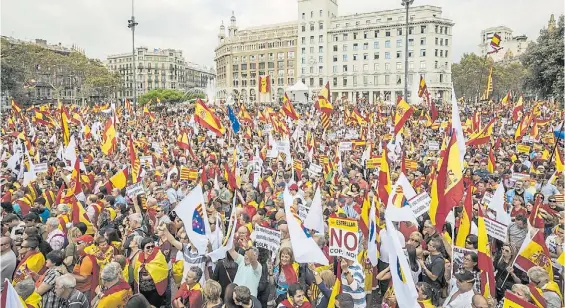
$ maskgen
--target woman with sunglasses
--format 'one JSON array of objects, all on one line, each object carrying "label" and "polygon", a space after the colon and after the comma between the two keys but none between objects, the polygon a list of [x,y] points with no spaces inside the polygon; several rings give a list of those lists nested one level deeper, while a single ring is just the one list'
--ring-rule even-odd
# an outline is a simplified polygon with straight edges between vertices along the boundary
[{"label": "woman with sunglasses", "polygon": [[513,268],[513,264],[516,252],[512,246],[508,244],[504,244],[501,248],[500,253],[495,257],[494,262],[497,300],[500,301],[504,296],[506,290],[510,290],[514,284],[521,283],[528,283],[527,276],[521,271]]},{"label": "woman with sunglasses", "polygon": [[155,245],[153,239],[149,238],[144,238],[141,242],[140,248],[142,248],[134,265],[134,278],[135,282],[134,287],[134,292],[143,294],[152,305],[156,307],[159,307],[164,304],[166,291],[168,287],[168,279],[169,271],[167,263],[163,254]]}]

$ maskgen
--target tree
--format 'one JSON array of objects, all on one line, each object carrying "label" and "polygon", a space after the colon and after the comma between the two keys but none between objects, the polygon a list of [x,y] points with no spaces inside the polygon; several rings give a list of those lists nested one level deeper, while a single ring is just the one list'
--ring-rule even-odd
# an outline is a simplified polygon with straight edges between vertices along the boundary
[{"label": "tree", "polygon": [[204,98],[204,95],[199,93],[189,93],[185,95],[185,93],[177,90],[169,89],[155,89],[146,93],[138,98],[138,100],[141,105],[145,105],[150,101],[156,102],[158,98],[162,103],[177,103],[185,101],[189,101],[198,98]]},{"label": "tree", "polygon": [[564,53],[563,49],[564,39],[564,16],[560,15],[557,27],[547,28],[540,29],[540,35],[535,43],[530,44],[521,59],[523,64],[528,70],[528,74],[526,78],[526,86],[532,94],[536,94],[544,98],[553,97],[562,102],[564,101]]},{"label": "tree", "polygon": [[486,88],[490,68],[492,65],[492,81],[493,91],[490,95],[491,98],[500,99],[509,91],[513,93],[521,93],[523,90],[524,80],[527,72],[523,65],[515,61],[504,61],[494,63],[490,57],[485,58],[472,53],[470,54],[464,54],[459,63],[452,64],[452,77],[455,91],[458,97],[464,96],[469,99],[473,99],[484,92]]},{"label": "tree", "polygon": [[53,50],[34,44],[11,41],[1,38],[2,57],[1,61],[2,81],[2,91],[24,104],[33,102],[35,87],[44,87],[50,89],[53,99],[62,98],[66,89],[74,89],[79,97],[88,98],[92,97],[105,98],[121,88],[122,84],[120,76],[109,72],[99,60],[90,59],[75,51]]}]

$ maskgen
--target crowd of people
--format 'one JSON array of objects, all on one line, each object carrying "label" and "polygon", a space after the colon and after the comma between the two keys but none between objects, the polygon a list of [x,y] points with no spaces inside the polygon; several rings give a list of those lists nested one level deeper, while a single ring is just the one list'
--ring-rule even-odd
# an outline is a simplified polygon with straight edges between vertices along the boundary
[{"label": "crowd of people", "polygon": [[[409,277],[416,301],[421,307],[480,308],[506,307],[504,301],[517,300],[539,307],[562,307],[564,227],[563,138],[554,132],[562,118],[561,103],[520,101],[522,105],[518,118],[513,117],[514,102],[506,104],[459,102],[462,128],[467,144],[462,164],[461,193],[441,226],[430,210],[405,221],[394,222],[395,230],[388,230],[386,208],[398,202],[385,200],[383,192],[394,195],[397,180],[405,177],[415,192],[438,198],[434,193],[453,131],[452,104],[439,105],[436,116],[425,106],[411,106],[415,109],[396,132],[395,107],[379,102],[334,101],[332,113],[309,106],[279,107],[244,103],[233,106],[199,102],[209,114],[199,114],[194,106],[170,107],[149,103],[144,112],[133,113],[129,104],[85,107],[53,104],[23,108],[13,102],[12,111],[2,116],[1,181],[2,188],[0,256],[3,297],[13,287],[24,307],[46,308],[131,307],[297,307],[372,307],[403,308],[401,286],[393,276]],[[358,230],[359,247],[355,259],[332,254],[328,223],[330,217],[355,221],[361,226],[375,219],[378,236],[371,236],[372,227]],[[293,218],[328,260],[326,264],[298,261]],[[320,191],[324,233],[303,227],[302,222],[316,203],[316,191]],[[256,230],[259,226],[280,232],[280,244],[275,251],[257,243]],[[182,221],[180,212],[195,189],[203,194],[201,211],[195,211],[191,221]],[[519,262],[534,243],[543,248],[528,262]],[[200,229],[208,237],[204,252],[195,241]],[[377,216],[364,221],[365,205],[372,204]],[[401,243],[402,257],[393,251],[392,236]],[[378,158],[376,169],[366,162]],[[405,258],[410,272],[399,266]],[[342,142],[351,142],[351,148],[340,148]],[[404,200],[400,206],[410,206],[411,200]],[[293,205],[284,204],[289,194]],[[376,253],[369,248],[377,241]],[[491,269],[485,271],[485,257]]]}]

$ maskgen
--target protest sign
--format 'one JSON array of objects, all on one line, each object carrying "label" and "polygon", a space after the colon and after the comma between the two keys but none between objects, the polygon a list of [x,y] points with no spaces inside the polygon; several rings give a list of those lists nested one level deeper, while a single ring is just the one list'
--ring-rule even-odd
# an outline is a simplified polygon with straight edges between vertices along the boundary
[{"label": "protest sign", "polygon": [[299,204],[298,207],[298,212],[299,216],[302,221],[305,221],[306,218],[310,209],[309,207],[303,204]]},{"label": "protest sign", "polygon": [[352,142],[340,142],[339,145],[339,151],[351,151],[352,149]]},{"label": "protest sign", "polygon": [[516,151],[519,153],[529,153],[530,151],[530,146],[525,144],[517,144],[516,147]]},{"label": "protest sign", "polygon": [[421,216],[425,213],[429,211],[431,202],[431,199],[427,192],[423,192],[413,197],[412,199],[408,200],[408,202],[416,218],[420,217]]},{"label": "protest sign", "polygon": [[453,256],[452,269],[452,273],[456,273],[460,271],[463,268],[464,256],[466,254],[473,252],[477,255],[477,250],[473,250],[460,247],[456,246],[453,246]]},{"label": "protest sign", "polygon": [[336,133],[329,133],[327,136],[327,140],[331,141],[336,140],[337,136]]},{"label": "protest sign", "polygon": [[511,179],[514,181],[522,180],[523,181],[529,181],[530,175],[527,173],[521,173],[516,172],[512,173]]},{"label": "protest sign", "polygon": [[152,145],[153,150],[154,148],[155,153],[160,154],[162,153],[162,149],[160,144],[156,142],[153,142]]},{"label": "protest sign", "polygon": [[436,141],[429,141],[428,144],[428,149],[431,151],[435,151],[440,150],[440,144]]},{"label": "protest sign", "polygon": [[143,168],[144,167],[151,169],[152,169],[153,165],[153,160],[152,156],[141,156],[140,158],[139,156],[140,164]]},{"label": "protest sign", "polygon": [[290,151],[290,142],[288,141],[278,141],[277,144],[277,150],[280,152],[286,153]]},{"label": "protest sign", "polygon": [[35,164],[33,168],[33,172],[38,173],[46,172],[48,171],[48,167],[47,163],[37,163],[39,164]]},{"label": "protest sign", "polygon": [[319,174],[321,173],[323,169],[322,166],[315,164],[310,164],[308,169],[310,173]]},{"label": "protest sign", "polygon": [[485,193],[482,200],[482,204],[485,205],[489,205],[491,202],[494,196],[494,194],[489,192],[485,192]]},{"label": "protest sign", "polygon": [[329,218],[330,241],[329,242],[329,256],[335,256],[342,257],[349,260],[357,260],[358,248],[359,243],[358,226],[358,222],[354,220],[335,218]]},{"label": "protest sign", "polygon": [[275,230],[256,225],[254,230],[255,236],[255,246],[259,248],[263,248],[268,250],[274,253],[278,252],[280,245],[280,235],[281,235],[280,231]]},{"label": "protest sign", "polygon": [[500,223],[495,220],[485,217],[484,219],[487,232],[488,235],[497,239],[503,242],[505,242],[508,229],[508,227]]},{"label": "protest sign", "polygon": [[138,182],[127,187],[126,190],[127,195],[132,198],[144,193],[143,185],[142,182]]}]

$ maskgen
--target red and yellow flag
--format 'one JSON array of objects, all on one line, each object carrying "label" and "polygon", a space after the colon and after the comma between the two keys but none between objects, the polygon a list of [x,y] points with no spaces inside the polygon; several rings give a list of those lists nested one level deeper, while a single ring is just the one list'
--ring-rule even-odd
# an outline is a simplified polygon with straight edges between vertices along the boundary
[{"label": "red and yellow flag", "polygon": [[461,217],[459,228],[456,236],[455,245],[459,247],[466,247],[465,242],[467,237],[471,232],[471,224],[473,217],[472,207],[473,203],[472,197],[473,185],[468,185],[466,195],[463,208],[462,219]]},{"label": "red and yellow flag", "polygon": [[109,179],[109,180],[105,185],[107,190],[109,194],[113,188],[117,188],[122,189],[126,187],[127,183],[127,179],[129,175],[128,169],[127,167],[119,171]]},{"label": "red and yellow flag", "polygon": [[526,239],[527,243],[523,244],[517,257],[516,258],[515,263],[521,267],[524,271],[528,271],[531,267],[538,266],[544,268],[547,272],[549,276],[550,280],[553,280],[553,269],[552,262],[550,256],[549,251],[545,243],[543,232],[538,232],[529,240],[527,236]]},{"label": "red and yellow flag", "polygon": [[505,291],[504,299],[503,308],[536,308],[537,306],[523,299],[510,291],[506,290],[508,291]]},{"label": "red and yellow flag", "polygon": [[298,120],[299,118],[299,116],[295,110],[286,92],[284,94],[282,108],[283,111],[286,115],[294,120]]},{"label": "red and yellow flag", "polygon": [[494,151],[493,147],[491,147],[488,157],[488,166],[487,166],[489,173],[493,174],[496,168],[496,162],[495,158]]},{"label": "red and yellow flag", "polygon": [[24,280],[28,275],[29,277],[30,272],[39,273],[43,268],[45,264],[45,258],[41,252],[37,251],[32,253],[28,252],[20,262],[19,262],[13,275],[13,283],[14,285],[19,282]]},{"label": "red and yellow flag", "polygon": [[494,267],[487,234],[486,226],[482,209],[479,206],[478,227],[478,262],[477,266],[481,271],[480,276],[481,285],[481,289],[482,295],[486,298],[496,295],[495,291],[496,285],[494,273]]},{"label": "red and yellow flag", "polygon": [[259,93],[269,93],[271,90],[271,80],[270,76],[266,75],[268,76],[259,76],[258,84],[259,88]]},{"label": "red and yellow flag", "polygon": [[108,289],[102,291],[102,295],[98,303],[98,307],[125,307],[129,298],[132,296],[132,291],[130,285],[125,280],[120,280],[118,283]]},{"label": "red and yellow flag", "polygon": [[394,118],[394,135],[398,134],[402,129],[405,123],[410,117],[414,111],[414,110],[405,100],[400,97],[399,98],[397,102],[396,109],[396,110]]},{"label": "red and yellow flag", "polygon": [[140,272],[142,265],[152,278],[156,288],[158,294],[162,296],[164,295],[168,284],[168,276],[169,268],[165,257],[159,249],[158,247],[154,247],[152,253],[148,255],[144,252],[140,253],[140,255],[137,259],[134,265],[134,277],[135,281],[139,284],[139,278],[141,274]]},{"label": "red and yellow flag", "polygon": [[502,98],[501,102],[502,106],[506,106],[507,104],[511,102],[512,99],[510,91],[508,91],[506,95]]},{"label": "red and yellow flag", "polygon": [[384,205],[388,204],[389,195],[391,191],[392,184],[391,183],[391,179],[389,163],[388,154],[388,150],[386,145],[384,144],[382,153],[379,173],[378,178],[378,192],[379,198]]},{"label": "red and yellow flag", "polygon": [[22,109],[20,105],[18,104],[12,99],[11,102],[11,106],[12,110],[15,114],[19,114],[20,113]]},{"label": "red and yellow flag", "polygon": [[195,106],[194,120],[198,123],[203,127],[212,131],[218,136],[224,135],[226,130],[225,128],[218,117],[217,117],[213,111],[209,109],[201,99],[198,99]]},{"label": "red and yellow flag", "polygon": [[315,104],[315,108],[319,111],[323,113],[331,113],[334,109],[330,99],[330,89],[329,82],[327,82],[324,88],[322,88],[318,95],[318,99]]},{"label": "red and yellow flag", "polygon": [[115,126],[114,125],[113,120],[110,118],[106,120],[103,137],[103,142],[101,147],[102,151],[105,155],[109,155],[114,151],[116,143],[117,143]]},{"label": "red and yellow flag", "polygon": [[445,166],[445,168],[440,168],[439,178],[443,178],[442,181],[438,181],[438,186],[445,178],[445,186],[437,187],[439,188],[438,192],[444,190],[444,194],[443,198],[439,194],[440,200],[437,208],[435,221],[437,230],[442,230],[444,224],[447,216],[454,206],[458,205],[463,196],[464,191],[463,178],[463,172],[460,158],[460,154],[457,142],[457,135],[453,133],[447,148],[446,157],[442,163],[442,167]]},{"label": "red and yellow flag", "polygon": [[471,146],[475,145],[476,146],[484,144],[489,142],[491,137],[493,133],[493,131],[495,119],[492,119],[483,129],[475,133],[470,136],[466,143],[466,146]]},{"label": "red and yellow flag", "polygon": [[128,152],[130,163],[131,169],[132,183],[136,183],[138,182],[141,171],[141,164],[138,158],[136,153],[132,135],[130,134],[128,141]]},{"label": "red and yellow flag", "polygon": [[70,133],[69,126],[68,121],[69,123],[69,117],[66,110],[62,104],[60,105],[61,121],[61,126],[64,144],[66,146],[69,144],[70,140]]}]

